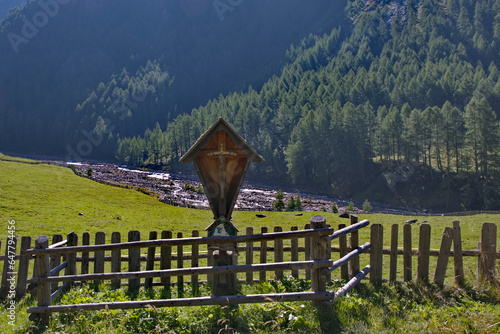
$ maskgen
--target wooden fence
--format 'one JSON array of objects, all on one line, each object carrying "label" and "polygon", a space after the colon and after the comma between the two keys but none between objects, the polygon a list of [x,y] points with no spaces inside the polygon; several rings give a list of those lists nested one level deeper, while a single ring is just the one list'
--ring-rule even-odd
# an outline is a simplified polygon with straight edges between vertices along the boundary
[{"label": "wooden fence", "polygon": [[[332,300],[346,292],[371,270],[370,281],[377,284],[383,281],[397,281],[398,258],[403,258],[403,281],[413,281],[413,258],[417,258],[416,280],[430,280],[430,257],[437,257],[433,280],[438,285],[443,286],[449,257],[454,257],[454,280],[457,285],[464,285],[463,257],[476,257],[478,266],[477,277],[479,283],[485,281],[494,282],[496,258],[500,258],[496,244],[497,237],[496,224],[483,223],[480,243],[477,250],[462,250],[460,224],[455,222],[444,230],[440,250],[430,250],[430,224],[420,224],[418,248],[412,248],[412,232],[417,226],[403,224],[403,248],[399,248],[399,225],[391,226],[390,248],[384,248],[383,225],[372,224],[370,234],[370,242],[360,245],[358,230],[368,225],[368,221],[358,222],[357,216],[351,215],[350,225],[340,224],[336,232],[324,227],[318,227],[314,219],[300,232],[296,226],[284,233],[281,227],[275,227],[272,234],[264,226],[257,235],[252,227],[246,228],[246,235],[231,237],[199,237],[199,231],[193,231],[191,238],[183,238],[183,233],[177,233],[175,240],[171,231],[162,231],[159,239],[156,231],[149,232],[149,240],[140,241],[139,231],[129,231],[127,242],[121,242],[121,234],[115,231],[111,236],[111,244],[105,244],[106,235],[102,232],[96,233],[94,244],[90,246],[90,234],[83,233],[80,247],[77,234],[71,232],[64,241],[61,235],[52,236],[52,245],[48,246],[48,237],[38,237],[33,250],[31,237],[22,237],[20,251],[15,256],[17,272],[11,270],[12,256],[0,257],[4,262],[0,293],[3,300],[13,285],[8,283],[11,278],[17,276],[15,288],[16,297],[21,298],[29,289],[37,293],[39,306],[28,310],[34,314],[46,314],[53,312],[111,307],[107,304],[80,306],[51,306],[51,301],[68,286],[86,281],[100,282],[109,279],[114,289],[126,284],[132,291],[142,285],[146,288],[161,285],[169,298],[172,284],[177,283],[178,296],[184,297],[183,283],[191,283],[194,298],[170,299],[145,303],[118,304],[120,308],[129,308],[135,305],[176,306],[259,302],[270,299],[282,301],[301,300]],[[286,270],[294,277],[312,280],[312,292],[288,295],[277,294],[265,296],[232,296],[228,299],[216,297],[198,297],[198,285],[206,280],[200,280],[200,275],[227,273],[244,273],[240,280],[248,283],[283,277]],[[208,255],[203,247],[209,242],[213,244],[236,243],[238,252],[245,253],[245,265],[219,267],[201,267]],[[333,271],[340,267],[340,277],[349,284],[336,293],[325,291],[323,287]],[[359,255],[364,252],[369,253],[369,265],[360,271]],[[17,248],[17,238],[10,238],[6,244],[6,255],[9,248]],[[389,258],[389,270],[383,270],[384,255]],[[340,260],[332,261],[332,252],[340,252]],[[28,279],[30,266],[34,262],[33,279]],[[122,270],[128,262],[128,272]],[[190,281],[184,282],[184,276],[190,277]],[[148,250],[141,256],[141,248]],[[189,268],[185,268],[186,262],[191,263]],[[383,274],[388,271],[389,276],[384,278]],[[128,254],[122,254],[122,250],[128,250]],[[64,277],[59,275],[64,269]]]}]

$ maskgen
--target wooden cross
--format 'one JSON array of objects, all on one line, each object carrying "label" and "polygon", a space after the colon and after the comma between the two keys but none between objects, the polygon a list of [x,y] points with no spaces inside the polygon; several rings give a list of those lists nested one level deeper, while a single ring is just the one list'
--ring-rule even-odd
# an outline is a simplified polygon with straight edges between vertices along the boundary
[{"label": "wooden cross", "polygon": [[214,156],[219,158],[220,176],[219,183],[220,181],[220,190],[221,194],[220,198],[223,199],[225,198],[225,193],[224,191],[226,183],[225,176],[226,157],[231,156],[236,156],[237,154],[236,152],[230,151],[226,151],[225,148],[225,143],[220,141],[219,146],[219,151],[215,151],[207,153],[207,156]]}]

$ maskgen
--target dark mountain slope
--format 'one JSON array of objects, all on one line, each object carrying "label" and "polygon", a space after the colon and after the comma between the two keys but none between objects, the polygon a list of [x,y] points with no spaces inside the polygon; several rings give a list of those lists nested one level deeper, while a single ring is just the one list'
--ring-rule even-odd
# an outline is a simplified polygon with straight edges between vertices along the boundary
[{"label": "dark mountain slope", "polygon": [[[182,112],[186,112],[220,94],[245,89],[250,85],[258,87],[283,66],[287,47],[310,34],[329,30],[342,20],[345,3],[319,0],[310,5],[298,0],[260,1],[184,0],[180,1],[94,0],[55,0],[45,7],[38,1],[31,1],[22,11],[18,11],[6,18],[0,29],[0,97],[0,149],[12,151],[48,153],[62,155],[68,153],[66,146],[74,147],[85,138],[81,131],[92,131],[99,123],[99,116],[119,128],[121,136],[143,133],[145,127],[152,127],[157,121],[164,124]],[[124,104],[133,92],[139,91],[128,75],[123,74],[120,90],[112,89],[84,109],[77,108],[98,92],[101,83],[106,86],[124,71],[134,77],[137,71],[148,67],[149,60],[158,65],[158,71],[169,75],[168,85],[161,81],[157,87],[148,86],[150,102],[128,105],[127,116],[108,109],[110,105]]]}]

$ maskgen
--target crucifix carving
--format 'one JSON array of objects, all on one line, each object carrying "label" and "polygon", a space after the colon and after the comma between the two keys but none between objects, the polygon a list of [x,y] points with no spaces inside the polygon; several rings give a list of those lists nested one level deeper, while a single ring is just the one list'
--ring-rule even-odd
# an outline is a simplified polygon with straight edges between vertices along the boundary
[{"label": "crucifix carving", "polygon": [[220,173],[219,177],[220,189],[220,194],[222,199],[226,198],[225,197],[225,191],[226,181],[225,174],[226,162],[226,158],[229,156],[236,156],[237,154],[236,152],[232,151],[226,151],[225,148],[225,143],[223,142],[219,142],[219,149],[220,150],[207,153],[207,156],[215,157],[214,156],[219,158],[219,163]]}]

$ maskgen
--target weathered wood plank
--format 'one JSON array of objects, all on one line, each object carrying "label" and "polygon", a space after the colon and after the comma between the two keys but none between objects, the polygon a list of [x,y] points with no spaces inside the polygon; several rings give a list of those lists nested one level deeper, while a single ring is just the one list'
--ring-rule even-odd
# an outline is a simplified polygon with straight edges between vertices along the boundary
[{"label": "weathered wood plank", "polygon": [[21,245],[20,254],[18,275],[17,279],[16,292],[16,297],[20,298],[24,297],[26,293],[27,283],[26,282],[28,277],[29,265],[30,257],[26,254],[27,250],[31,247],[31,236],[23,236],[21,239]]},{"label": "weathered wood plank", "polygon": [[[104,251],[95,251],[94,255],[95,259],[94,264],[94,273],[103,273],[104,271],[104,258],[105,254]],[[95,244],[97,245],[101,245],[105,244],[105,233],[103,232],[96,232],[95,237]],[[99,281],[95,281],[93,285],[98,286],[101,282]]]},{"label": "weathered wood plank", "polygon": [[285,293],[270,294],[248,295],[237,295],[210,297],[203,297],[176,299],[156,300],[104,303],[87,304],[69,305],[56,305],[48,307],[29,307],[26,312],[33,313],[60,312],[70,312],[109,309],[128,309],[143,308],[152,306],[156,308],[165,307],[197,306],[214,305],[227,305],[252,303],[285,302],[315,300],[331,300],[333,296],[332,292],[325,291],[323,292],[307,292]]},{"label": "weathered wood plank", "polygon": [[86,251],[91,252],[100,250],[104,251],[116,249],[128,249],[154,247],[159,247],[183,245],[202,244],[218,245],[244,243],[251,241],[255,242],[262,241],[282,240],[296,238],[307,238],[315,236],[324,236],[332,234],[332,228],[325,228],[323,229],[292,231],[288,231],[277,233],[266,233],[254,235],[249,235],[213,237],[206,237],[175,239],[163,239],[151,241],[145,241],[129,242],[118,244],[96,245],[73,247],[66,247],[58,249],[44,249],[42,250],[32,249],[28,251],[28,255],[34,255],[38,253],[50,254],[57,253],[63,254]]},{"label": "weathered wood plank", "polygon": [[[311,259],[311,237],[305,237],[305,259],[306,261]],[[310,270],[306,270],[305,275],[306,273],[306,280],[311,280],[311,272]],[[309,230],[311,229],[311,225],[309,223],[305,225],[305,230]]]},{"label": "weathered wood plank", "polygon": [[14,237],[8,237],[5,246],[5,254],[3,268],[1,284],[0,291],[0,299],[5,299],[7,295],[10,288],[10,283],[8,284],[8,280],[13,276],[15,276],[14,272],[15,260],[15,256],[17,248],[17,239],[14,235]]},{"label": "weathered wood plank", "polygon": [[465,283],[463,263],[462,243],[461,236],[461,230],[459,221],[453,221],[453,248],[454,266],[455,284],[460,287],[463,287]]},{"label": "weathered wood plank", "polygon": [[496,283],[495,272],[495,262],[497,243],[497,226],[492,223],[485,222],[482,227],[481,234],[481,257],[482,261],[481,268],[481,279],[482,281],[494,284]]},{"label": "weathered wood plank", "polygon": [[[299,259],[299,252],[298,239],[292,239],[291,242],[291,261],[298,261]],[[297,279],[299,278],[299,271],[296,269],[292,269],[292,276]],[[292,226],[291,229],[291,231],[296,231],[298,230],[298,226]]]},{"label": "weathered wood plank", "polygon": [[273,263],[268,263],[248,265],[239,265],[217,266],[190,268],[179,268],[160,270],[128,272],[91,274],[41,278],[33,278],[28,280],[29,283],[50,282],[70,282],[78,280],[85,281],[92,280],[131,279],[138,279],[150,277],[164,277],[183,276],[213,274],[230,274],[251,272],[255,272],[263,270],[269,271],[273,271],[278,269],[283,270],[290,270],[294,267],[301,269],[312,269],[319,270],[325,268],[331,267],[333,264],[331,260],[310,260],[308,261]]},{"label": "weathered wood plank", "polygon": [[[264,241],[261,241],[260,259],[260,263],[264,265],[267,261],[267,241],[263,240]],[[266,280],[266,273],[265,271],[261,271],[259,274],[259,278],[260,282],[265,282]],[[264,234],[268,232],[268,228],[266,227],[262,227],[261,230],[261,234]]]},{"label": "weathered wood plank", "polygon": [[[81,273],[84,274],[88,274],[89,272],[89,252],[85,251],[84,251],[81,256],[82,260],[81,265]],[[87,231],[82,234],[82,246],[86,246],[90,245],[90,235]]]},{"label": "weathered wood plank", "polygon": [[[130,272],[136,272],[141,270],[140,253],[140,248],[130,248],[129,251],[129,261],[128,266]],[[128,287],[129,291],[134,292],[138,291],[140,287],[140,279],[134,278],[130,278],[128,282]],[[140,241],[140,231],[128,231],[128,242]]]},{"label": "weathered wood plank", "polygon": [[[246,264],[249,265],[253,264],[253,242],[247,242],[246,245],[245,250],[246,260]],[[246,275],[246,280],[247,284],[252,284],[253,282],[253,273],[249,271]],[[254,231],[253,227],[247,227],[246,230],[246,235],[250,235],[254,233]]]},{"label": "weathered wood plank", "polygon": [[[349,262],[350,266],[350,278],[351,278],[355,277],[358,273],[360,269],[359,258],[355,258]],[[359,233],[356,229],[356,231],[352,232],[350,238],[350,245],[351,249],[355,249],[359,247]],[[350,224],[355,226],[358,222],[358,217],[354,215],[350,215]]]},{"label": "weathered wood plank", "polygon": [[[156,248],[154,247],[149,247],[147,251],[146,270],[154,270],[155,258],[155,254]],[[145,286],[144,286],[146,290],[151,289],[153,286],[153,278],[146,278],[145,281]],[[149,240],[156,240],[157,238],[157,232],[155,231],[150,231],[149,236]]]},{"label": "weathered wood plank", "polygon": [[370,276],[370,281],[372,284],[379,285],[382,283],[383,253],[382,254],[383,247],[383,226],[380,224],[373,224],[371,227],[371,232],[370,241],[371,245],[370,264],[371,269]]},{"label": "weathered wood plank", "polygon": [[[160,269],[163,270],[171,269],[172,253],[171,246],[164,246],[166,247],[161,247],[160,252],[161,257],[160,264]],[[171,297],[171,277],[161,277],[161,284],[163,287],[163,295],[167,296],[167,299]],[[170,231],[163,230],[161,234],[161,239],[172,239],[172,232]]]},{"label": "weathered wood plank", "polygon": [[404,253],[403,258],[404,272],[403,273],[404,278],[404,282],[412,281],[412,229],[410,224],[405,223],[403,227],[403,249]]},{"label": "weathered wood plank", "polygon": [[[316,236],[311,239],[311,252],[312,260],[318,261],[327,260],[327,237],[320,237]],[[319,269],[311,269],[311,289],[315,292],[326,291],[326,275],[322,273],[322,269],[318,268]],[[326,220],[324,216],[320,215],[315,215],[310,219],[311,228],[313,229],[326,228]],[[313,304],[318,307],[323,305],[320,301],[313,301]]]},{"label": "weathered wood plank", "polygon": [[429,268],[430,250],[431,228],[430,224],[423,224],[420,226],[419,241],[419,250],[417,270],[417,280],[423,281],[427,282],[429,277]]},{"label": "weathered wood plank", "polygon": [[[183,246],[184,245],[181,244],[177,245],[177,268],[184,268],[183,257]],[[179,299],[184,297],[184,279],[183,275],[179,275],[178,277],[177,275],[177,287]],[[183,233],[178,231],[177,236],[178,240],[183,238]]]},{"label": "weathered wood plank", "polygon": [[[50,283],[44,282],[39,282],[36,289],[37,291],[37,303],[38,307],[46,307],[51,305],[51,287]],[[45,254],[37,255],[36,267],[34,269],[36,278],[48,278],[50,271],[50,262],[49,255]],[[49,238],[44,235],[38,237],[35,241],[35,249],[45,249],[49,247]],[[45,314],[41,315],[39,325],[44,326],[48,324],[50,313]]]},{"label": "weathered wood plank", "polygon": [[[283,240],[275,240],[274,243],[274,261],[277,262],[283,262]],[[275,271],[275,276],[278,280],[283,278],[283,271],[279,270]],[[276,233],[278,232],[282,232],[282,227],[278,226],[274,226],[274,232]]]},{"label": "weathered wood plank", "polygon": [[449,227],[446,227],[443,233],[441,245],[436,267],[434,281],[435,284],[441,287],[444,285],[444,281],[445,279],[447,266],[450,254],[451,247],[453,239],[453,228]]},{"label": "weathered wood plank", "polygon": [[[61,263],[61,254],[51,254],[49,258],[50,264],[50,268],[52,269],[58,267]],[[52,246],[54,246],[60,244],[63,240],[63,236],[60,234],[54,234],[52,240]],[[51,285],[51,291],[54,292],[58,289],[58,284],[56,283]],[[59,276],[60,272],[58,272],[54,274],[58,276]]]},{"label": "weathered wood plank", "polygon": [[[121,272],[121,251],[120,249],[116,249],[111,251],[111,272]],[[121,241],[121,236],[120,232],[113,232],[111,236],[111,243],[120,243]],[[121,280],[117,279],[115,279],[111,281],[111,287],[114,289],[119,289],[121,285]]]},{"label": "weathered wood plank", "polygon": [[[347,247],[347,235],[343,235],[339,237],[339,254],[340,258],[342,258],[347,255],[348,252]],[[346,263],[341,266],[341,279],[345,281],[349,281],[349,265],[350,264]],[[339,224],[338,226],[339,230],[345,229],[346,225],[344,224]]]},{"label": "weathered wood plank", "polygon": [[390,259],[390,269],[389,280],[390,282],[394,282],[396,281],[397,273],[398,251],[398,233],[399,225],[394,223],[391,227],[391,247],[389,251]]},{"label": "weathered wood plank", "polygon": [[[195,244],[197,245],[192,245],[191,254],[192,254],[191,263],[191,267],[194,268],[199,267],[199,245]],[[193,297],[196,297],[200,295],[199,286],[199,275],[195,274],[191,276],[191,283],[192,287]],[[197,230],[193,230],[192,233],[192,237],[198,237],[199,235],[199,231]]]},{"label": "weathered wood plank", "polygon": [[[77,268],[76,255],[78,255],[74,252],[72,253],[68,253],[66,257],[67,266],[65,269],[65,275],[76,275],[77,273]],[[72,232],[67,235],[67,243],[68,247],[76,247],[78,244],[78,235],[74,232]],[[69,285],[68,283],[68,289],[72,284],[71,282]]]}]

